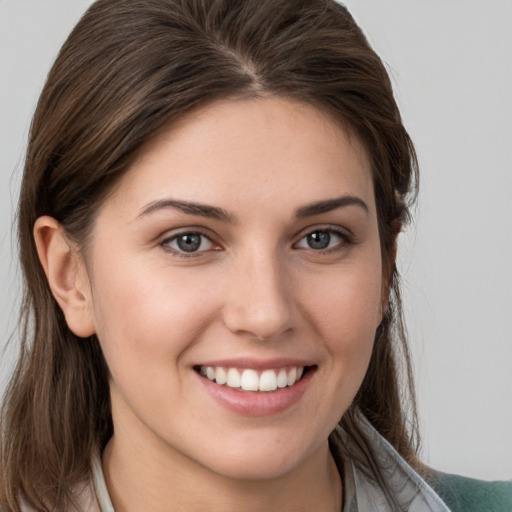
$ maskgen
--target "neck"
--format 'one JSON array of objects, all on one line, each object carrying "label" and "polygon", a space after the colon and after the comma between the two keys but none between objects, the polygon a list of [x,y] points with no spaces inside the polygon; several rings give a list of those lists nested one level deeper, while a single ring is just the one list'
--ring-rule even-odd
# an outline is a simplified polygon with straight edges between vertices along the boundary
[{"label": "neck", "polygon": [[288,473],[271,478],[254,480],[230,478],[216,473],[179,453],[170,454],[168,450],[137,449],[132,443],[126,443],[114,436],[108,444],[103,455],[103,467],[106,483],[116,512],[129,512],[143,510],[174,512],[188,511],[233,512],[237,511],[254,512],[264,510],[268,512],[300,511],[335,512],[341,511],[341,482],[327,442]]}]

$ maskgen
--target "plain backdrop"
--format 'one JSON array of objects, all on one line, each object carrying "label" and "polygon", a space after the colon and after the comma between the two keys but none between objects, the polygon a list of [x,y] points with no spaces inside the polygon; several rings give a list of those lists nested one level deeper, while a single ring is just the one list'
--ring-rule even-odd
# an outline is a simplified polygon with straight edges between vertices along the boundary
[{"label": "plain backdrop", "polygon": [[[401,236],[399,249],[408,324],[416,374],[424,458],[436,469],[488,479],[512,478],[512,57],[512,0],[347,0],[349,8],[388,67],[405,123],[416,145],[420,161],[421,191],[414,224]],[[0,363],[0,392],[12,368],[17,338],[11,336],[16,324],[19,281],[12,224],[14,217],[26,138],[34,106],[46,75],[60,45],[90,2],[86,0],[0,0],[0,345],[13,338]]]}]

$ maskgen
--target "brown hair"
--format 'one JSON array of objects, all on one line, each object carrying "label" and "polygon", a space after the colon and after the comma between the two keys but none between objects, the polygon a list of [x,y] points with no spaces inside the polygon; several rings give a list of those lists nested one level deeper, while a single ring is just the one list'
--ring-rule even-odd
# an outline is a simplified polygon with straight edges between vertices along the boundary
[{"label": "brown hair", "polygon": [[[48,214],[59,221],[70,238],[84,248],[99,205],[143,145],[159,130],[190,110],[217,98],[268,95],[284,96],[317,105],[348,126],[364,143],[372,162],[384,271],[389,281],[391,298],[383,321],[377,331],[369,369],[357,397],[340,422],[356,443],[367,444],[356,417],[361,413],[415,468],[420,466],[415,454],[416,414],[409,358],[401,318],[398,276],[394,263],[395,239],[408,214],[407,201],[415,196],[416,157],[411,141],[402,124],[385,68],[346,9],[332,0],[100,0],[91,6],[64,44],[43,89],[31,127],[19,205],[19,247],[25,287],[20,355],[2,408],[0,508],[19,510],[19,495],[38,510],[64,510],[73,499],[72,486],[88,475],[91,451],[102,448],[112,433],[107,367],[95,336],[80,340],[68,329],[61,311],[51,293],[36,252],[32,231],[36,218]],[[374,478],[381,481],[377,461],[370,460]],[[410,403],[410,415],[403,407]]]}]

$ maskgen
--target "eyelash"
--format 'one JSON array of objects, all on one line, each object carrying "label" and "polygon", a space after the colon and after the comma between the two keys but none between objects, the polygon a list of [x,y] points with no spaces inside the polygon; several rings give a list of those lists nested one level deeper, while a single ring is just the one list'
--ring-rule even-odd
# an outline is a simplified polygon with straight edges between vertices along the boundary
[{"label": "eyelash", "polygon": [[[331,253],[343,250],[346,246],[354,243],[354,240],[344,231],[330,227],[318,228],[309,231],[300,237],[299,241],[293,244],[294,247],[301,250],[311,250],[317,254],[324,254]],[[198,257],[204,253],[213,249],[187,251],[180,248],[171,247],[170,244],[180,239],[180,237],[191,236],[197,236],[201,238],[199,248],[206,241],[214,247],[218,247],[213,251],[220,250],[219,246],[207,235],[199,230],[191,230],[177,233],[163,240],[160,244],[163,248],[174,256],[184,258],[189,258]],[[300,247],[299,244],[308,237],[319,233],[326,234],[330,237],[333,235],[340,238],[340,242],[333,247],[317,249],[310,247]],[[331,241],[329,238],[329,245]]]}]

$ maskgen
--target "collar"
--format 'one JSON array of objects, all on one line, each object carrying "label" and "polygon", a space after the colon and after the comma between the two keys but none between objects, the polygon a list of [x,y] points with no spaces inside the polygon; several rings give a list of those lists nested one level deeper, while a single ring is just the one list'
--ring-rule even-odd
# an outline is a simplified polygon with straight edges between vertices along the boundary
[{"label": "collar", "polygon": [[100,453],[95,453],[92,460],[92,483],[96,497],[99,509],[90,512],[115,512],[106,485],[102,468]]},{"label": "collar", "polygon": [[[377,458],[383,477],[400,508],[409,512],[451,512],[446,505],[436,493],[418,473],[413,470],[391,445],[365,418],[361,417],[360,426],[370,443],[372,449]],[[362,467],[353,461],[366,459],[364,449],[353,442],[340,425],[335,429],[331,449],[334,459],[343,472],[343,482],[344,504],[342,512],[357,512],[361,511],[384,512],[393,512],[397,510],[389,503],[383,490],[370,476],[367,468]],[[352,454],[352,457],[341,457],[340,442],[346,447],[345,453]]]}]

